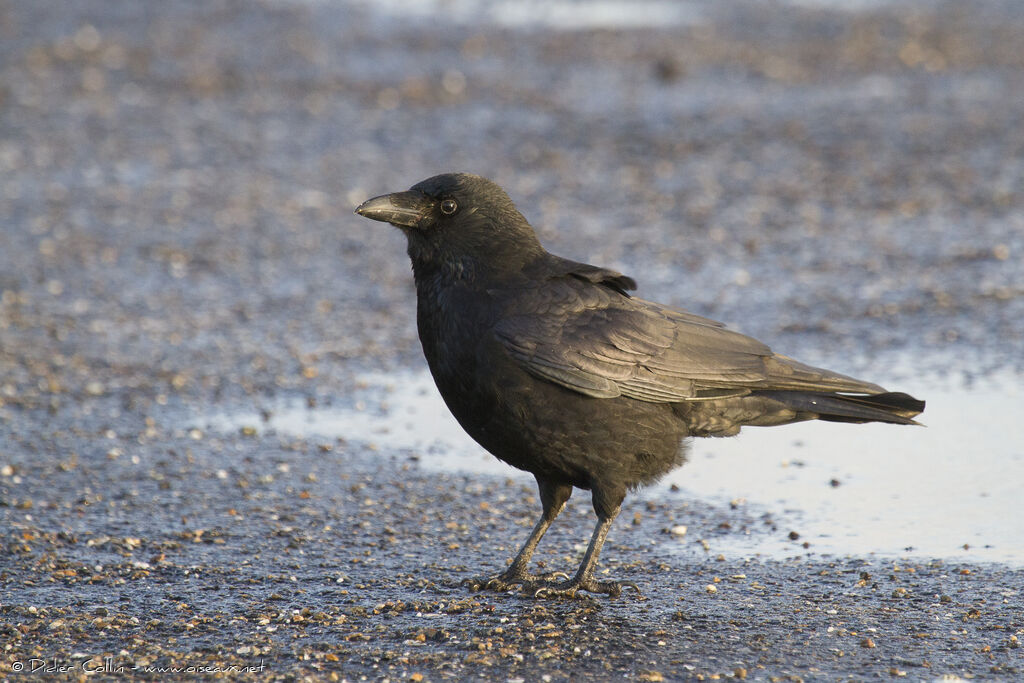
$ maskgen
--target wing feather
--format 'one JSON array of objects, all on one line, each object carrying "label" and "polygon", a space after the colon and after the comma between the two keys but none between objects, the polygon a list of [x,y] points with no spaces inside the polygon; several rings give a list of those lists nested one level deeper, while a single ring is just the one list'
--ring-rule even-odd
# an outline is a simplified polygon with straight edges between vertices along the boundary
[{"label": "wing feather", "polygon": [[[633,282],[613,271],[603,271],[592,266],[582,276],[572,272],[508,293],[506,311],[493,330],[506,351],[532,374],[591,397],[610,398],[622,395],[645,401],[665,403],[706,400],[745,395],[754,390],[807,390],[873,393],[883,391],[881,387],[807,365],[773,353],[767,345],[724,327],[721,323],[626,295],[620,285]],[[613,286],[602,286],[600,271],[614,280]]]}]

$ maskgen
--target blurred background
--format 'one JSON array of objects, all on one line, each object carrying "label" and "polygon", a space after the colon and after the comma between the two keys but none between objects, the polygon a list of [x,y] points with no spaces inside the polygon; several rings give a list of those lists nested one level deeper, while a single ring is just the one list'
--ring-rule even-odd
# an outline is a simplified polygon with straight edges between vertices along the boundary
[{"label": "blurred background", "polygon": [[[676,480],[689,497],[753,498],[765,483],[808,473],[795,489],[773,488],[758,504],[769,510],[830,508],[815,519],[875,524],[865,542],[827,540],[801,526],[802,537],[836,550],[901,552],[912,545],[940,555],[991,543],[993,560],[1024,563],[1017,498],[1024,465],[1020,421],[1024,342],[1024,6],[1017,0],[570,1],[172,0],[0,0],[0,495],[0,515],[28,550],[20,570],[31,574],[36,550],[91,565],[124,561],[57,538],[57,533],[126,538],[120,548],[163,568],[187,564],[232,565],[231,545],[266,549],[270,565],[291,552],[265,531],[284,522],[239,522],[228,512],[289,509],[298,489],[308,493],[302,519],[362,519],[362,495],[332,486],[341,477],[397,453],[443,471],[457,428],[423,442],[423,415],[439,416],[415,333],[413,288],[401,233],[351,213],[359,201],[449,170],[488,175],[505,187],[553,253],[627,272],[640,283],[639,295],[716,318],[791,355],[928,399],[928,430],[869,430],[843,448],[847,433],[758,432],[725,457],[725,441],[702,446]],[[162,538],[225,527],[228,546],[161,546]],[[314,429],[305,413],[318,408],[349,411]],[[397,405],[414,436],[389,443]],[[532,524],[532,506],[509,494],[516,524]],[[419,550],[438,563],[435,539],[455,531],[440,525]],[[289,405],[303,412],[298,426],[273,422]],[[922,525],[921,537],[882,534],[912,522]],[[39,604],[63,604],[60,591],[34,595]],[[346,554],[327,530],[322,552]],[[360,486],[389,484],[388,473],[374,472]],[[737,554],[756,547],[741,536]],[[268,573],[256,558],[254,581]]]},{"label": "blurred background", "polygon": [[851,372],[894,348],[929,357],[930,370],[974,374],[1024,362],[1024,53],[1018,48],[1024,20],[1017,2],[495,2],[219,1],[153,3],[36,1],[0,3],[0,216],[1,363],[0,397],[42,401],[132,389],[133,399],[178,393],[284,388],[307,391],[356,364],[418,363],[408,271],[401,234],[350,214],[357,202],[445,170],[467,170],[491,177],[506,188],[553,252],[625,270],[641,283],[640,295],[710,315],[813,362],[842,358]]}]

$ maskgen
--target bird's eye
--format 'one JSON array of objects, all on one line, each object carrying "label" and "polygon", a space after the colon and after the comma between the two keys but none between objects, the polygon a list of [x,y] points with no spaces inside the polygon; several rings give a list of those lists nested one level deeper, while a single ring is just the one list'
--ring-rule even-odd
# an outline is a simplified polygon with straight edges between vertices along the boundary
[{"label": "bird's eye", "polygon": [[440,207],[442,213],[446,215],[450,215],[456,212],[458,208],[458,203],[453,199],[446,199],[441,202]]}]

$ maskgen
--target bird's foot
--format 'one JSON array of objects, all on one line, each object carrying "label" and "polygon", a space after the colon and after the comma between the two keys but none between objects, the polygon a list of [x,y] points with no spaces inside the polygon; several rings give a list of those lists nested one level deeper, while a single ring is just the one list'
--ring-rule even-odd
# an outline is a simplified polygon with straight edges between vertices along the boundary
[{"label": "bird's foot", "polygon": [[568,575],[562,572],[550,572],[539,574],[530,574],[525,571],[515,571],[511,569],[492,577],[472,578],[461,581],[461,585],[474,591],[489,590],[504,592],[511,590],[517,586],[522,586],[532,590],[537,584],[552,583],[568,579]]},{"label": "bird's foot", "polygon": [[623,587],[629,587],[635,590],[638,596],[642,598],[639,588],[634,582],[621,582],[608,580],[600,581],[589,577],[585,579],[574,577],[574,578],[553,586],[540,587],[533,595],[537,598],[582,598],[581,591],[598,594],[605,594],[611,597],[620,597]]}]

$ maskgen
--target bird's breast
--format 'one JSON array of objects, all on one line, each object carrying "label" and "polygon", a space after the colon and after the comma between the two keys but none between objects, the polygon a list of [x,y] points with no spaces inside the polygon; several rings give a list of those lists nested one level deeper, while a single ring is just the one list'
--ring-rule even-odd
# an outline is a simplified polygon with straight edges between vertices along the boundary
[{"label": "bird's breast", "polygon": [[486,332],[486,296],[458,287],[439,287],[417,293],[417,327],[423,350],[438,385],[451,382],[461,376],[471,376],[476,368],[476,349],[481,338]]}]

